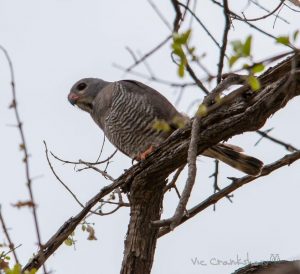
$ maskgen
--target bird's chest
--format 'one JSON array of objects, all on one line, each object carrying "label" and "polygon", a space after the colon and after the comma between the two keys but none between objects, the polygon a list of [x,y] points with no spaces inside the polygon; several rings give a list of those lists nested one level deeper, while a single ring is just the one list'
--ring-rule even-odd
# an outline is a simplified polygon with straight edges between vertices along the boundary
[{"label": "bird's chest", "polygon": [[104,127],[104,131],[107,137],[116,147],[129,156],[133,158],[139,153],[144,151],[151,146],[158,146],[165,138],[152,127],[156,117],[152,110],[147,108],[147,105],[142,102],[142,101],[135,98],[128,98],[128,94],[126,100],[122,100],[122,95],[115,99],[110,109],[110,111],[105,118]]}]

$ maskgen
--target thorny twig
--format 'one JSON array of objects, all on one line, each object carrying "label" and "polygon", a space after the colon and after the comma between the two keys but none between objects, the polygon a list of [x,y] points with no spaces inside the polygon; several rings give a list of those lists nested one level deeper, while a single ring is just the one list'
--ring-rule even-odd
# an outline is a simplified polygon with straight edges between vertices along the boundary
[{"label": "thorny twig", "polygon": [[[27,145],[23,128],[23,124],[20,116],[17,103],[16,90],[14,71],[13,65],[10,57],[7,51],[4,47],[0,45],[0,50],[2,50],[8,62],[9,66],[11,80],[12,102],[10,106],[14,111],[17,123],[17,127],[19,131],[21,139],[20,149],[23,151],[24,156],[23,161],[25,165],[25,169],[26,183],[29,194],[30,199],[32,203],[32,210],[37,239],[39,248],[42,249],[43,245],[42,246],[41,235],[38,220],[36,206],[32,186],[32,179],[30,174],[29,161],[29,155]],[[45,274],[47,273],[45,265],[43,263],[43,270]]]},{"label": "thorny twig", "polygon": [[258,145],[260,141],[264,138],[268,139],[273,142],[282,146],[287,149],[287,150],[291,152],[299,150],[297,148],[292,145],[282,141],[273,137],[268,134],[273,128],[271,128],[271,129],[263,131],[261,130],[256,131],[258,134],[262,136],[255,144],[256,145]]},{"label": "thorny twig", "polygon": [[[218,184],[219,167],[219,160],[216,159],[214,160],[215,164],[215,169],[213,173],[213,174],[210,175],[209,178],[214,178],[214,185],[213,183],[214,193],[215,193],[221,190]],[[231,202],[232,202],[231,197],[232,199],[232,195],[227,195],[226,198]],[[213,208],[214,212],[216,210],[216,206],[214,203]]]}]

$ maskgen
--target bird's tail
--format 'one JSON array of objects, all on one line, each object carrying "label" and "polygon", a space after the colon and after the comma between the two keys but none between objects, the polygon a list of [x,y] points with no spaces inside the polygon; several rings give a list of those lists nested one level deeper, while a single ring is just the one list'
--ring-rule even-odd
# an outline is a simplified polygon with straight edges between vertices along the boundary
[{"label": "bird's tail", "polygon": [[219,144],[215,146],[208,149],[203,152],[203,155],[217,159],[229,165],[234,168],[239,170],[250,175],[255,176],[259,175],[263,166],[263,162],[258,159],[248,155],[241,153],[242,149],[236,146],[225,144]]}]

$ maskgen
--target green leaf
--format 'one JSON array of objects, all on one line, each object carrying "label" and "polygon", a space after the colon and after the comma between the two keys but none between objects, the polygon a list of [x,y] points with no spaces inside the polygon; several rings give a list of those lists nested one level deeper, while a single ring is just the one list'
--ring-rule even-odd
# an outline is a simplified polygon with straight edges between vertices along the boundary
[{"label": "green leaf", "polygon": [[183,48],[176,48],[178,49],[174,49],[173,53],[178,56],[180,57],[180,59],[186,58],[185,57],[185,55],[182,49]]},{"label": "green leaf", "polygon": [[68,246],[72,246],[74,243],[74,241],[69,237],[63,242]]},{"label": "green leaf", "polygon": [[182,43],[185,44],[187,43],[190,37],[191,31],[191,29],[188,29],[187,31],[182,34]]},{"label": "green leaf", "polygon": [[261,85],[257,77],[256,77],[252,75],[250,75],[247,80],[248,83],[253,91],[256,91],[260,89]]},{"label": "green leaf", "polygon": [[232,67],[236,61],[241,57],[237,55],[234,55],[230,57],[229,62],[229,66]]},{"label": "green leaf", "polygon": [[203,104],[202,104],[198,107],[197,114],[197,115],[202,116],[200,117],[206,116],[207,112],[207,107]]},{"label": "green leaf", "polygon": [[170,125],[164,120],[157,120],[159,119],[155,120],[152,127],[158,131],[169,132],[171,129]]},{"label": "green leaf", "polygon": [[182,77],[180,78],[184,77],[185,67],[183,62],[181,62],[178,67],[178,73],[179,77]]},{"label": "green leaf", "polygon": [[241,54],[243,46],[242,42],[239,40],[235,40],[231,42],[232,48],[233,46],[233,51],[238,54]]},{"label": "green leaf", "polygon": [[280,36],[276,38],[276,42],[284,45],[289,45],[290,43],[290,41],[288,36]]},{"label": "green leaf", "polygon": [[21,271],[22,269],[20,264],[15,264],[13,268],[11,269],[5,269],[4,272],[5,270],[5,274],[21,274]]},{"label": "green leaf", "polygon": [[252,71],[253,73],[257,73],[262,72],[265,68],[265,66],[261,63],[257,63],[259,64],[255,64],[252,69]]},{"label": "green leaf", "polygon": [[243,56],[247,57],[250,56],[251,51],[252,37],[251,35],[247,37],[242,49]]},{"label": "green leaf", "polygon": [[173,34],[173,40],[175,44],[186,44],[190,36],[191,32],[191,30],[190,29],[185,32],[181,34],[180,34],[177,33]]}]

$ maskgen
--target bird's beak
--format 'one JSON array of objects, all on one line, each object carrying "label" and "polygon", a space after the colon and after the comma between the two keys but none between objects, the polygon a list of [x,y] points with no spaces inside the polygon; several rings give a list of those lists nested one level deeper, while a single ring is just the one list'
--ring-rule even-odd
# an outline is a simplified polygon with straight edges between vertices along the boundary
[{"label": "bird's beak", "polygon": [[79,99],[79,95],[78,95],[74,93],[69,93],[68,98],[69,102],[73,105],[75,105],[78,99]]}]

